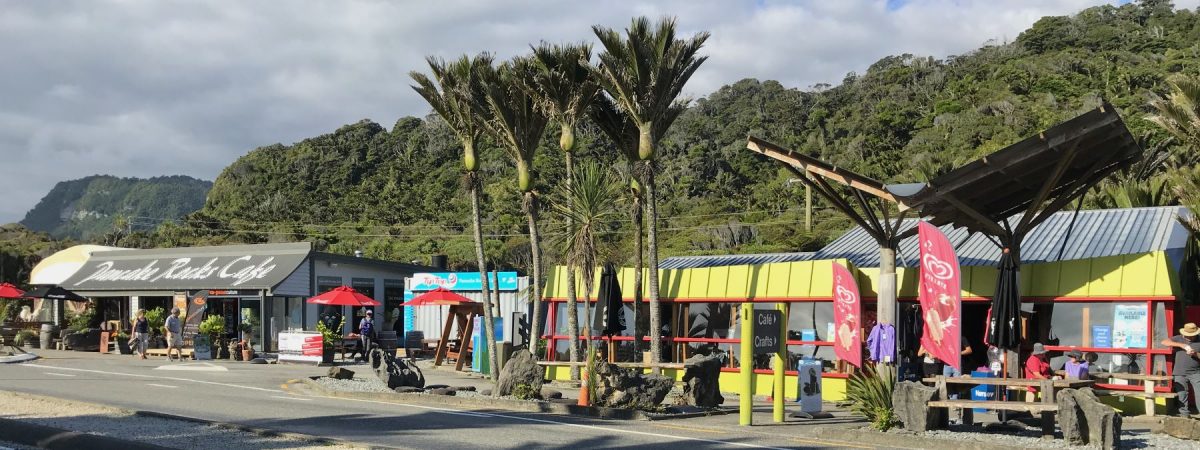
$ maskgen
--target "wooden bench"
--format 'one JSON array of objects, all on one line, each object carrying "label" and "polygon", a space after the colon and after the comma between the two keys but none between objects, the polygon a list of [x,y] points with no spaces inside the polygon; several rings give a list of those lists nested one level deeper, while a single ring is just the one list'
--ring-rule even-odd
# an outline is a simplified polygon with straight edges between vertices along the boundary
[{"label": "wooden bench", "polygon": [[[654,365],[634,362],[618,362],[609,364],[624,368],[651,368],[656,366],[661,369],[684,369],[686,364],[680,363],[663,363]],[[586,362],[552,361],[538,361],[537,364],[543,366],[586,366]]]},{"label": "wooden bench", "polygon": [[[923,379],[924,382],[934,383],[942,400],[930,401],[927,406],[941,408],[963,408],[963,424],[970,425],[973,421],[973,408],[1012,411],[1027,411],[1041,416],[1041,429],[1043,439],[1054,439],[1054,416],[1058,411],[1055,395],[1055,389],[1088,387],[1093,385],[1095,381],[1089,380],[1001,378],[967,377],[953,377],[937,376]],[[1041,402],[1008,401],[948,400],[950,384],[961,385],[986,385],[1027,388],[1032,387],[1041,393]]]},{"label": "wooden bench", "polygon": [[1130,391],[1114,389],[1094,389],[1097,394],[1117,396],[1132,396],[1144,398],[1144,407],[1146,414],[1151,417],[1155,416],[1155,405],[1154,400],[1158,398],[1175,398],[1176,394],[1172,392],[1155,392],[1156,384],[1162,382],[1171,383],[1171,377],[1163,375],[1152,375],[1129,373],[1118,373],[1097,372],[1088,374],[1092,379],[1117,379],[1140,382],[1143,390],[1137,391]]}]

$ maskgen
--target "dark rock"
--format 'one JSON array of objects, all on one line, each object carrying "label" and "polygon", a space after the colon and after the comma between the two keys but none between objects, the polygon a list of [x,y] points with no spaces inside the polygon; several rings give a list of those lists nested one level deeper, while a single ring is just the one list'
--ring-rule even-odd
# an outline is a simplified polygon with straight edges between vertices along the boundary
[{"label": "dark rock", "polygon": [[424,387],[425,379],[421,370],[415,363],[401,359],[396,359],[394,355],[381,349],[373,349],[368,356],[369,364],[374,374],[392,390],[401,386]]},{"label": "dark rock", "polygon": [[428,390],[429,394],[448,396],[456,396],[456,391],[451,388],[437,388]]},{"label": "dark rock", "polygon": [[1101,403],[1090,387],[1078,389],[1065,389],[1057,393],[1056,399],[1059,410],[1057,416],[1060,428],[1066,441],[1073,445],[1089,445],[1094,448],[1109,449],[1116,449],[1120,447],[1120,436],[1122,425],[1122,418],[1116,410],[1109,406]]},{"label": "dark rock", "polygon": [[685,361],[685,372],[683,377],[685,398],[688,405],[708,408],[712,408],[722,405],[725,400],[720,392],[719,379],[722,362],[720,358],[714,355],[696,355]]},{"label": "dark rock", "polygon": [[544,379],[545,369],[537,364],[535,357],[528,352],[516,351],[506,363],[499,376],[496,388],[496,392],[501,396],[511,395],[515,387],[522,384],[526,385],[534,392],[540,392]]},{"label": "dark rock", "polygon": [[561,399],[563,396],[562,392],[555,390],[543,387],[541,390],[540,395],[542,399]]},{"label": "dark rock", "polygon": [[432,389],[449,388],[450,386],[443,384],[436,384],[434,385],[430,385],[424,387],[427,389]]},{"label": "dark rock", "polygon": [[898,419],[902,422],[905,429],[918,432],[922,432],[937,429],[947,428],[948,416],[946,409],[942,408],[931,408],[927,406],[928,402],[939,398],[937,389],[913,381],[903,381],[896,384],[895,389],[892,394],[892,403]]},{"label": "dark rock", "polygon": [[255,358],[250,361],[251,364],[266,364],[269,362],[264,358],[259,357],[261,358]]},{"label": "dark rock", "polygon": [[401,386],[394,389],[395,392],[400,393],[420,393],[424,392],[424,389],[410,386]]},{"label": "dark rock", "polygon": [[598,362],[594,374],[589,374],[589,382],[596,382],[596,403],[601,406],[646,409],[658,407],[674,385],[674,380],[666,377],[653,375],[645,375],[604,362]]},{"label": "dark rock", "polygon": [[478,389],[474,386],[459,386],[461,387],[457,387],[453,388],[459,391],[467,391],[474,392]]},{"label": "dark rock", "polygon": [[1193,440],[1200,440],[1200,421],[1182,417],[1164,417],[1162,420],[1162,433],[1178,438]]},{"label": "dark rock", "polygon": [[488,389],[486,389],[479,391],[479,395],[490,396],[492,395],[492,390]]},{"label": "dark rock", "polygon": [[344,380],[348,380],[353,379],[354,375],[353,371],[340,367],[331,367],[328,373],[328,377],[336,379]]}]

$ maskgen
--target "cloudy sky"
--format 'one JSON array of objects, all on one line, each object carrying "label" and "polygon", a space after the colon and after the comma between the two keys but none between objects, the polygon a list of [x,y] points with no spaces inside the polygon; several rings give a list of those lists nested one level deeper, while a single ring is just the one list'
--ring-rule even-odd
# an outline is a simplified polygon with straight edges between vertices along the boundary
[{"label": "cloudy sky", "polygon": [[[711,57],[690,82],[688,92],[695,97],[742,78],[778,79],[791,88],[838,82],[849,71],[861,71],[880,57],[903,52],[940,57],[966,52],[990,40],[1009,41],[1042,16],[1070,14],[1091,5],[1121,0],[898,0],[750,1],[692,0],[638,1],[559,1],[555,0],[396,2],[374,1],[184,1],[81,0],[5,2],[0,15],[0,163],[5,194],[0,205],[0,223],[17,221],[58,181],[96,174],[142,177],[179,174],[213,180],[227,164],[255,147],[279,142],[291,143],[367,117],[389,127],[402,115],[425,115],[429,108],[410,90],[407,72],[422,69],[424,55],[451,57],[488,50],[504,58],[526,51],[531,41],[592,41],[591,24],[622,27],[635,15],[675,15],[683,31],[711,30],[712,36],[703,52]],[[1176,5],[1192,8],[1199,0],[1176,0]]]}]

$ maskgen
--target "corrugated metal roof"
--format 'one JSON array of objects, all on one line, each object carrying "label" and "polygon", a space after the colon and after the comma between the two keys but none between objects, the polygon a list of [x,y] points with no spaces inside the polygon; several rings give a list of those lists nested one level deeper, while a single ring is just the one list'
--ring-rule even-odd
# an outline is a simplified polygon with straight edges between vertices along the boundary
[{"label": "corrugated metal roof", "polygon": [[755,254],[724,255],[667,257],[660,262],[659,267],[663,269],[674,269],[697,268],[720,266],[748,265],[812,260],[812,253],[806,252],[796,253],[777,253]]},{"label": "corrugated metal roof", "polygon": [[[1184,207],[1149,207],[1139,208],[1080,211],[1068,240],[1067,233],[1074,211],[1063,211],[1056,213],[1031,231],[1022,244],[1021,263],[1037,263],[1182,249],[1188,234],[1176,218],[1189,213]],[[859,267],[879,267],[879,247],[875,240],[863,229],[856,227],[817,252],[807,253],[780,253],[756,255],[732,255],[665,258],[659,267],[669,269],[846,258]],[[985,236],[977,233],[969,236],[965,228],[952,229],[948,225],[940,227],[951,242],[956,244],[961,266],[989,266],[998,263],[1000,249]],[[914,267],[918,257],[916,236],[903,240],[898,247],[897,266]],[[917,220],[909,219],[901,226],[902,231],[916,226]],[[1008,220],[1013,224],[1021,218],[1019,214]]]}]

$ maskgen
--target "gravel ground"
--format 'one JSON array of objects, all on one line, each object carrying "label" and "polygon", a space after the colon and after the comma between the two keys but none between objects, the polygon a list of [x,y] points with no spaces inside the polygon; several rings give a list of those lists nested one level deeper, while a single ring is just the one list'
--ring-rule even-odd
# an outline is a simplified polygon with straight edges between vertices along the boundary
[{"label": "gravel ground", "polygon": [[[1027,428],[1023,431],[1018,433],[990,433],[980,432],[978,427],[951,426],[949,430],[938,430],[920,433],[924,436],[948,439],[976,441],[1025,448],[1042,448],[1049,449],[1074,448],[1065,444],[1061,437],[1051,440],[1044,440],[1040,438],[1040,429],[1034,428]],[[1122,434],[1121,449],[1144,449],[1148,448],[1170,450],[1192,450],[1197,448],[1196,442],[1175,438],[1167,435],[1152,433],[1145,431],[1124,431]]]},{"label": "gravel ground", "polygon": [[5,441],[0,441],[0,450],[37,450],[37,447],[25,446],[23,445]]},{"label": "gravel ground", "polygon": [[[85,403],[0,391],[0,417],[71,430],[151,443],[176,448],[221,450],[286,448],[291,449],[346,448],[350,447],[329,447],[300,440],[278,437],[269,437],[192,422],[137,416],[129,411]],[[17,447],[0,442],[0,447],[27,448]]]},{"label": "gravel ground", "polygon": [[322,386],[329,389],[341,391],[358,392],[394,392],[385,384],[377,378],[373,377],[365,377],[348,380],[343,380],[326,377],[315,378],[315,381]]}]

